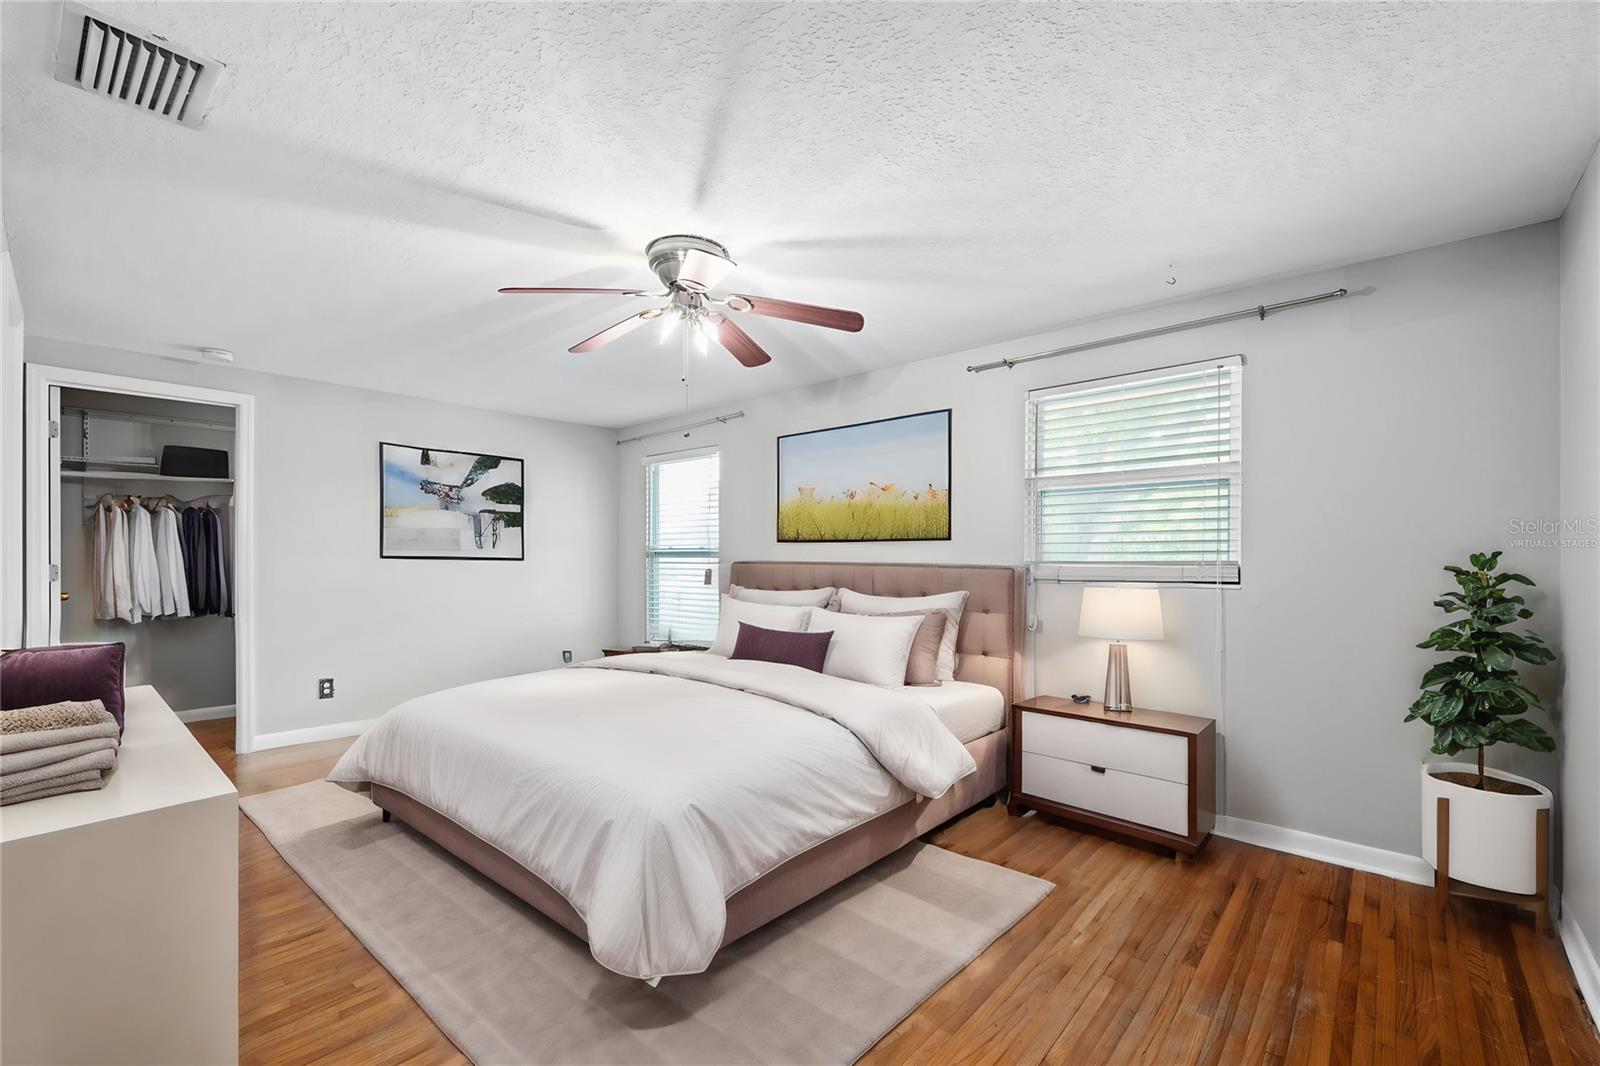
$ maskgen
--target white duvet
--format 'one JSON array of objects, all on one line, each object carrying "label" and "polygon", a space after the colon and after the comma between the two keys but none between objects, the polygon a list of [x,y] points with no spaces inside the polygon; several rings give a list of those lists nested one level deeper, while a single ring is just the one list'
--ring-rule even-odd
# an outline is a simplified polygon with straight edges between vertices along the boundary
[{"label": "white duvet", "polygon": [[586,922],[591,953],[607,969],[646,980],[704,971],[722,943],[727,897],[793,856],[916,796],[936,797],[976,768],[971,756],[914,690],[878,688],[785,665],[726,659],[702,653],[660,653],[610,658],[563,669],[483,682],[412,699],[386,714],[350,747],[328,778],[341,783],[378,782],[427,804],[517,860],[562,894]]}]

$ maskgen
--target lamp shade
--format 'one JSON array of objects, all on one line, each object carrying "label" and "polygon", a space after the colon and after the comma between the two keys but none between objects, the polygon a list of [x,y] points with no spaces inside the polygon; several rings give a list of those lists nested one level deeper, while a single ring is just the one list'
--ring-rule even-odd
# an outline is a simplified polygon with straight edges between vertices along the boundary
[{"label": "lamp shade", "polygon": [[1080,636],[1116,640],[1159,640],[1164,639],[1159,588],[1084,587],[1078,632]]}]

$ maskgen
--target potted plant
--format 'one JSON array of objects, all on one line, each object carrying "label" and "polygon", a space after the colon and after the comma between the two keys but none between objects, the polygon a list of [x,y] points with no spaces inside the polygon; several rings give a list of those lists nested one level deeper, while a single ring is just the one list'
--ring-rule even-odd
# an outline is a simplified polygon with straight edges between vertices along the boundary
[{"label": "potted plant", "polygon": [[1537,695],[1521,684],[1517,664],[1544,665],[1556,657],[1537,634],[1509,630],[1510,625],[1533,617],[1522,595],[1507,593],[1511,585],[1534,586],[1534,582],[1518,572],[1497,572],[1501,552],[1470,555],[1468,568],[1446,565],[1458,587],[1433,603],[1445,612],[1462,616],[1435,629],[1418,647],[1453,654],[1430,668],[1421,679],[1422,694],[1411,706],[1405,721],[1421,719],[1434,729],[1433,754],[1448,756],[1476,749],[1476,764],[1453,762],[1422,765],[1422,820],[1424,859],[1438,870],[1436,818],[1440,796],[1448,799],[1448,875],[1452,879],[1520,895],[1533,895],[1544,885],[1538,870],[1538,811],[1551,808],[1552,792],[1536,782],[1485,766],[1485,749],[1500,742],[1546,752],[1555,750],[1555,739],[1523,713],[1542,706]]}]

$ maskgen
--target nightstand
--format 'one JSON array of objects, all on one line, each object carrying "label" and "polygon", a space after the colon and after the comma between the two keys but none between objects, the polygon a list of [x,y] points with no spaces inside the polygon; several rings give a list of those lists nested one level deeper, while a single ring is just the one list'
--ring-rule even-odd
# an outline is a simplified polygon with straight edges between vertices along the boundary
[{"label": "nightstand", "polygon": [[1071,821],[1113,831],[1173,849],[1179,861],[1198,852],[1216,824],[1215,722],[1209,718],[1142,709],[1123,712],[1106,711],[1100,702],[1076,704],[1065,698],[1041,696],[1013,705],[1010,718],[1012,794],[1008,809],[1015,816],[1029,809]]}]

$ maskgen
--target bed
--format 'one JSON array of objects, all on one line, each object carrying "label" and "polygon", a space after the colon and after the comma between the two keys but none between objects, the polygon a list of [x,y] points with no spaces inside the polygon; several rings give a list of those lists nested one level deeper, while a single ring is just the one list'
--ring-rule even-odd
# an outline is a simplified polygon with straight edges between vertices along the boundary
[{"label": "bed", "polygon": [[647,981],[704,970],[718,950],[1000,792],[1008,785],[1006,710],[1021,693],[1023,581],[1020,569],[994,566],[736,562],[731,583],[750,589],[789,590],[835,586],[873,595],[920,596],[966,589],[969,595],[958,633],[955,681],[933,688],[882,689],[782,665],[727,660],[701,653],[650,653],[609,657],[572,668],[480,683],[407,701],[362,736],[330,774],[330,780],[370,792],[375,806],[430,839],[584,940],[602,966]]}]

